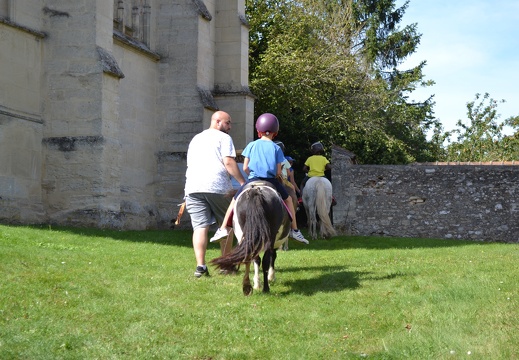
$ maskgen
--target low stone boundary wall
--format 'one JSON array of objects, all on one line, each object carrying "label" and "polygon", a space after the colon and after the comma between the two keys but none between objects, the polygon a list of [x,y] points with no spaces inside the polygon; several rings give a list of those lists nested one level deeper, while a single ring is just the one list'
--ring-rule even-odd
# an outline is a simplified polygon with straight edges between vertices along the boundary
[{"label": "low stone boundary wall", "polygon": [[333,208],[334,225],[340,233],[370,236],[374,235],[404,237],[431,238],[446,238],[487,241],[519,242],[519,167],[514,163],[499,163],[459,164],[437,163],[401,166],[369,165],[353,165],[332,153],[332,179],[335,197],[339,203]]}]

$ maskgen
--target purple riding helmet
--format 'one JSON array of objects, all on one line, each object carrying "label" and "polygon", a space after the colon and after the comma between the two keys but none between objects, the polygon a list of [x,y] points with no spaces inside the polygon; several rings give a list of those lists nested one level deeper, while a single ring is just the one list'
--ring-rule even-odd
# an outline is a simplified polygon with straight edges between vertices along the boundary
[{"label": "purple riding helmet", "polygon": [[257,118],[256,125],[256,130],[259,132],[265,133],[268,135],[271,133],[278,133],[279,129],[279,122],[276,116],[270,113],[264,113]]}]

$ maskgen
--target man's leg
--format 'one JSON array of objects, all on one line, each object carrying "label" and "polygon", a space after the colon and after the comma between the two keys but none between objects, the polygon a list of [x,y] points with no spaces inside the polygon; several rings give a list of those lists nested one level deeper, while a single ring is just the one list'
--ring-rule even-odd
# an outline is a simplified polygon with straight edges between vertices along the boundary
[{"label": "man's leg", "polygon": [[209,226],[205,227],[200,227],[193,231],[192,241],[195,255],[196,263],[197,261],[197,266],[201,266],[206,265],[205,261],[205,257],[207,246],[207,241]]},{"label": "man's leg", "polygon": [[209,275],[206,264],[205,258],[208,240],[208,234],[209,228],[213,220],[206,195],[202,193],[196,193],[186,196],[186,209],[190,216],[193,229],[192,241],[197,267],[194,275],[199,278],[203,275]]}]

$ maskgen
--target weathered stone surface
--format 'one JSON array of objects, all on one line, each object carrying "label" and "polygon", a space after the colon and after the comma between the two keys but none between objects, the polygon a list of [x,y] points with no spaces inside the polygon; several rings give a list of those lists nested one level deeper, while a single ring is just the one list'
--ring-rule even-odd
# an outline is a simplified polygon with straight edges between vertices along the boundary
[{"label": "weathered stone surface", "polygon": [[421,165],[399,166],[353,165],[333,159],[332,165],[334,195],[338,203],[333,210],[335,226],[344,233],[362,235],[371,235],[479,240],[494,241],[519,242],[519,166],[503,165]]},{"label": "weathered stone surface", "polygon": [[[247,50],[248,29],[239,18],[244,15],[244,0],[177,1],[159,0],[140,2],[137,12],[139,28],[132,28],[132,2],[82,0],[76,1],[55,0],[38,7],[31,0],[17,0],[0,7],[0,186],[0,223],[48,223],[68,225],[139,229],[169,227],[184,196],[185,156],[189,142],[194,135],[208,126],[213,109],[227,110],[233,118],[232,136],[239,140],[239,148],[253,137],[253,95],[233,92],[221,92],[215,97],[215,88],[232,90],[248,86]],[[225,48],[226,54],[219,54],[219,47]]]},{"label": "weathered stone surface", "polygon": [[[17,0],[14,8],[0,7],[0,205],[0,222],[20,224],[46,223],[128,229],[169,228],[184,194],[185,156],[189,142],[194,135],[208,126],[212,110],[218,108],[229,112],[233,119],[232,135],[237,148],[242,148],[253,139],[254,129],[253,113],[254,97],[248,90],[248,39],[243,0],[181,1],[155,0],[149,41],[141,43],[113,28],[118,2],[86,0],[77,1],[55,0],[45,8],[34,6],[31,0]],[[333,148],[332,153],[334,195],[338,202],[333,211],[335,227],[347,234],[445,238],[519,242],[519,167],[514,164],[427,164],[416,166],[377,166],[355,165],[355,155],[345,149]],[[180,226],[189,227],[189,218],[185,215]],[[130,1],[123,1],[126,10],[131,12]],[[132,15],[127,13],[126,26]]]}]

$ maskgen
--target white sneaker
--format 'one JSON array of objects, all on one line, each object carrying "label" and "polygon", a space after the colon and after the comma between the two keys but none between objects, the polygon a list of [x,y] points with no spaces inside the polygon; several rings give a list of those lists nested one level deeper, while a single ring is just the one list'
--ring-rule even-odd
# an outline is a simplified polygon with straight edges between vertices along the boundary
[{"label": "white sneaker", "polygon": [[309,241],[306,239],[304,237],[300,230],[297,230],[291,229],[289,235],[289,237],[295,240],[305,244],[309,244]]},{"label": "white sneaker", "polygon": [[210,240],[211,243],[218,242],[225,238],[229,235],[229,232],[226,227],[223,231],[221,228],[218,228],[214,235]]}]

